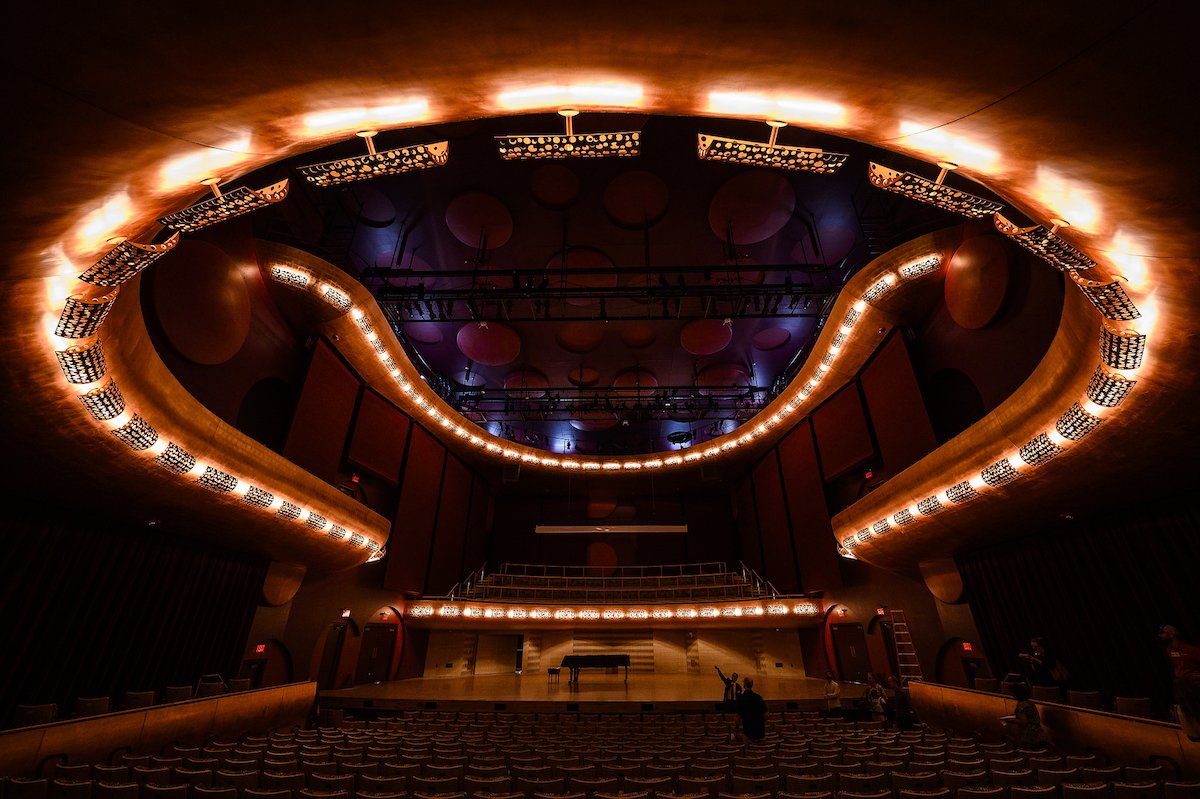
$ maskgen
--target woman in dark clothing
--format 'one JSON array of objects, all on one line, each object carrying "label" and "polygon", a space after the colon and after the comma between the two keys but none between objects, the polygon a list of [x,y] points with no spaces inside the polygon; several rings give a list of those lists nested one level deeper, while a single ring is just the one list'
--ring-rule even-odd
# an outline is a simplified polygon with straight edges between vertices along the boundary
[{"label": "woman in dark clothing", "polygon": [[1013,715],[1002,717],[1002,723],[1015,725],[1017,732],[1017,745],[1021,748],[1036,748],[1045,742],[1039,712],[1036,706],[1030,699],[1029,687],[1022,683],[1012,683],[1009,688],[1010,693],[1018,700]]}]

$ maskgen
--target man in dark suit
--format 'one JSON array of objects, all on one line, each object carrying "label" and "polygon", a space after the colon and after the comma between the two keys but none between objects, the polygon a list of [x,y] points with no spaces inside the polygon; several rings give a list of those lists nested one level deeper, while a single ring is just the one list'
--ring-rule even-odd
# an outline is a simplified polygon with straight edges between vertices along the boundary
[{"label": "man in dark suit", "polygon": [[742,684],[743,689],[736,701],[736,709],[742,721],[743,736],[749,743],[761,743],[765,736],[765,726],[767,711],[767,706],[764,699],[753,690],[754,680],[748,676],[743,678]]}]

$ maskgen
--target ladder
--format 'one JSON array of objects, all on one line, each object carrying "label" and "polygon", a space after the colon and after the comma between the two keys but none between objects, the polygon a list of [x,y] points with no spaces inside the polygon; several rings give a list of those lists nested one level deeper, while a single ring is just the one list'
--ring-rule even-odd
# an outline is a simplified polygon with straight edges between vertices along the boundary
[{"label": "ladder", "polygon": [[891,610],[893,640],[899,671],[899,682],[901,686],[907,686],[908,682],[914,679],[919,680],[923,679],[923,673],[916,652],[904,610]]}]

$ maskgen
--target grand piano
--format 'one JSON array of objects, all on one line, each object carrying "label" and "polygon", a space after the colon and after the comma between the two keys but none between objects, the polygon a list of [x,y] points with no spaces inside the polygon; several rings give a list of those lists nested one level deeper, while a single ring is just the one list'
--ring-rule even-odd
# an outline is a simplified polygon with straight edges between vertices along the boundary
[{"label": "grand piano", "polygon": [[568,655],[563,658],[559,668],[569,669],[569,684],[578,683],[580,670],[584,668],[612,668],[625,667],[625,682],[628,682],[628,672],[630,664],[630,656],[626,654],[592,654],[590,655]]}]

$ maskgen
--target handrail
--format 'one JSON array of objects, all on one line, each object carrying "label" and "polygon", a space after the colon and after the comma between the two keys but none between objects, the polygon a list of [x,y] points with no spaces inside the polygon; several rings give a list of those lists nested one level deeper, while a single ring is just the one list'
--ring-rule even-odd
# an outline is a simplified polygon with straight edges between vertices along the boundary
[{"label": "handrail", "polygon": [[701,563],[661,565],[653,566],[567,566],[507,563],[501,565],[495,573],[502,575],[547,576],[609,577],[618,576],[684,576],[698,574],[713,574],[726,573],[730,571],[726,562],[703,562]]}]

